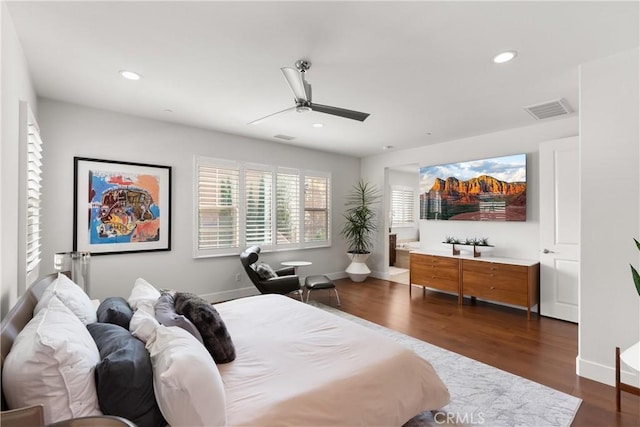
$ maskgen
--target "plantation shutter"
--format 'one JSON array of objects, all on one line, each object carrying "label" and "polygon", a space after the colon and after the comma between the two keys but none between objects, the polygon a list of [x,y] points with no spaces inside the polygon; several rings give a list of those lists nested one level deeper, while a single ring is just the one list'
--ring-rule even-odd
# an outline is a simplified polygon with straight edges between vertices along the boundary
[{"label": "plantation shutter", "polygon": [[41,223],[40,219],[41,211],[41,186],[42,164],[42,141],[40,135],[38,126],[29,109],[29,117],[27,127],[27,166],[26,199],[27,203],[26,210],[26,274],[29,282],[29,276],[33,275],[37,276],[37,268],[41,260]]},{"label": "plantation shutter", "polygon": [[278,172],[276,180],[276,233],[277,235],[276,244],[279,245],[291,244],[300,242],[300,217],[299,198],[300,193],[299,182],[300,182],[299,173],[290,173]]},{"label": "plantation shutter", "polygon": [[328,240],[329,220],[329,178],[322,176],[305,176],[304,209],[305,233],[304,242],[319,242]]},{"label": "plantation shutter", "polygon": [[415,222],[414,214],[415,198],[415,194],[412,189],[402,188],[392,188],[391,195],[392,226],[400,226],[412,224]]},{"label": "plantation shutter", "polygon": [[233,248],[239,247],[239,172],[237,167],[219,166],[203,163],[199,163],[198,168],[198,180],[197,195],[198,217],[197,240],[199,250]]},{"label": "plantation shutter", "polygon": [[272,220],[272,185],[273,175],[271,171],[247,169],[245,172],[245,180],[244,184],[245,192],[245,237],[247,245],[269,245],[273,243]]}]

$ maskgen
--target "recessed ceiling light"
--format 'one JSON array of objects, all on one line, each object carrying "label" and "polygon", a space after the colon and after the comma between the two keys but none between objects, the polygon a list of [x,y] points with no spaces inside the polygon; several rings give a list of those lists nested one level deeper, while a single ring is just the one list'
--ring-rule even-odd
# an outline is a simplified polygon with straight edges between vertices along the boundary
[{"label": "recessed ceiling light", "polygon": [[517,56],[517,52],[513,50],[511,51],[506,51],[499,54],[493,57],[493,62],[497,64],[500,64],[508,62],[512,60]]},{"label": "recessed ceiling light", "polygon": [[384,150],[389,150],[393,148],[394,147],[390,145],[386,145],[381,148]]},{"label": "recessed ceiling light", "polygon": [[321,123],[316,123],[312,124],[313,127],[318,128],[322,128],[323,126],[323,124]]},{"label": "recessed ceiling light", "polygon": [[124,78],[130,80],[139,80],[143,77],[141,75],[135,72],[130,71],[126,70],[122,70],[118,73]]}]

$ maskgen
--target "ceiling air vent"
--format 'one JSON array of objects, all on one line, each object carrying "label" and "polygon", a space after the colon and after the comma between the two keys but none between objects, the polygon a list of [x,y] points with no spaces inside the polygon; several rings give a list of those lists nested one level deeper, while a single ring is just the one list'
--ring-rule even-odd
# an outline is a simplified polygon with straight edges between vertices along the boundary
[{"label": "ceiling air vent", "polygon": [[276,134],[278,135],[274,135],[274,138],[282,139],[283,140],[290,141],[296,138],[291,136],[280,134]]},{"label": "ceiling air vent", "polygon": [[534,105],[523,107],[527,112],[537,120],[549,118],[568,114],[572,112],[572,110],[564,99],[558,99]]}]

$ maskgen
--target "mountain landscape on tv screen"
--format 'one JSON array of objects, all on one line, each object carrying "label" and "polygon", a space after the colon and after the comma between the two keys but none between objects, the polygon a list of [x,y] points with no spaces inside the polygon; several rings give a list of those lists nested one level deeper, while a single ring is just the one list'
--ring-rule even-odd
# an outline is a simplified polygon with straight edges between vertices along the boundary
[{"label": "mountain landscape on tv screen", "polygon": [[421,194],[420,199],[422,218],[427,219],[454,220],[517,221],[526,221],[526,182],[505,182],[488,175],[481,175],[464,181],[449,176],[445,179],[436,178],[428,191]]}]

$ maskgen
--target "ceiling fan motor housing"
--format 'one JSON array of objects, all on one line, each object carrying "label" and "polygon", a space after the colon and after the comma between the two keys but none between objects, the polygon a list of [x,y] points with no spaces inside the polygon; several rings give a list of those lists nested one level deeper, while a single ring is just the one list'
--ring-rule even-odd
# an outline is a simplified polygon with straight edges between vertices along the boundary
[{"label": "ceiling fan motor housing", "polygon": [[311,62],[302,59],[295,62],[295,66],[298,71],[303,73],[307,71],[311,66]]}]

